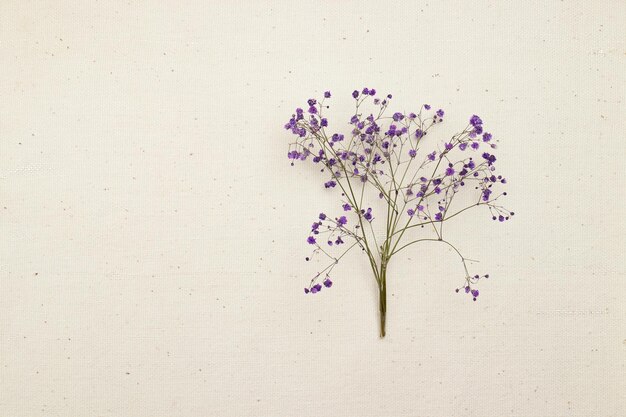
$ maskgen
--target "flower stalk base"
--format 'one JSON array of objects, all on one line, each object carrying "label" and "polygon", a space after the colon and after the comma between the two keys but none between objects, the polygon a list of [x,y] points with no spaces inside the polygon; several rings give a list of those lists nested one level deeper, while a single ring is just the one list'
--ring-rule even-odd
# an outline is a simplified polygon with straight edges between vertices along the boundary
[{"label": "flower stalk base", "polygon": [[386,333],[386,328],[385,330],[386,322],[387,303],[386,294],[386,262],[381,267],[381,271],[379,285],[379,302],[380,324],[380,338],[384,338]]}]

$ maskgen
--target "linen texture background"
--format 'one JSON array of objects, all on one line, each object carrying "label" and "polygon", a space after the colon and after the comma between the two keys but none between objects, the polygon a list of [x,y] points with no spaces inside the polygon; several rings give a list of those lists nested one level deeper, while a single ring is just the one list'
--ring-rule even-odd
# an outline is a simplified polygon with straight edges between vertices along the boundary
[{"label": "linen texture background", "polygon": [[[0,10],[0,416],[146,416],[369,416],[617,417],[626,415],[626,264],[624,256],[626,91],[626,2],[614,1],[261,2],[245,1],[4,1]],[[350,92],[367,86],[394,95],[391,110],[412,111],[424,103],[446,110],[446,120],[430,137],[434,144],[463,128],[472,114],[479,114],[498,142],[498,170],[509,179],[505,204],[517,214],[506,224],[491,221],[487,210],[478,210],[450,224],[448,238],[476,262],[475,273],[490,273],[477,302],[453,293],[464,275],[456,254],[438,245],[416,246],[394,259],[389,272],[387,338],[378,339],[376,287],[364,257],[355,252],[336,267],[333,288],[310,298],[301,291],[319,265],[306,262],[308,228],[319,212],[338,213],[337,195],[322,188],[323,176],[309,163],[290,168],[286,155],[290,135],[281,128],[296,107],[328,90],[333,91],[331,125],[346,132],[352,104]]]}]

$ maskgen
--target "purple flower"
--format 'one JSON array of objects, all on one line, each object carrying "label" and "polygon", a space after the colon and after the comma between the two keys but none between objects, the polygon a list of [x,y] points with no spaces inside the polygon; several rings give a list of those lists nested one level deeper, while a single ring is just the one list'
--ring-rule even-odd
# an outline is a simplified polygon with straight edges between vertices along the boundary
[{"label": "purple flower", "polygon": [[470,124],[475,127],[482,125],[483,122],[482,121],[480,117],[476,115],[473,115],[470,119]]},{"label": "purple flower", "polygon": [[331,92],[329,91],[325,91],[324,93],[324,97],[326,98],[330,98],[331,96]]},{"label": "purple flower", "polygon": [[356,90],[354,90],[352,94],[352,97],[356,99],[357,97],[358,99],[359,94],[360,93]]},{"label": "purple flower", "polygon": [[441,221],[443,217],[441,212],[437,212],[439,213],[436,213],[434,217],[436,221]]},{"label": "purple flower", "polygon": [[424,134],[423,130],[419,129],[418,128],[415,132],[415,137],[419,139],[423,137],[424,135]]},{"label": "purple flower", "polygon": [[437,116],[442,117],[444,116],[444,111],[442,109],[438,109],[436,112]]},{"label": "purple flower", "polygon": [[374,89],[370,89],[369,94],[370,96],[374,96],[376,94],[376,90]]},{"label": "purple flower", "polygon": [[431,108],[432,107],[428,104],[424,104],[424,108],[427,110],[430,110]]},{"label": "purple flower", "polygon": [[342,205],[344,211],[350,211],[351,209],[351,208],[350,204],[346,203],[344,205],[343,203],[343,207]]},{"label": "purple flower", "polygon": [[414,209],[409,209],[408,208],[407,213],[410,217],[414,216],[415,212]]},{"label": "purple flower", "polygon": [[306,288],[305,286],[304,290],[305,294],[308,294],[310,292],[309,288]]},{"label": "purple flower", "polygon": [[486,133],[483,133],[482,137],[484,142],[488,142],[492,139],[492,135],[490,133],[484,132]]},{"label": "purple flower", "polygon": [[493,192],[491,190],[487,188],[488,189],[483,190],[482,196],[482,200],[486,202],[489,201],[490,194]]},{"label": "purple flower", "polygon": [[311,288],[310,292],[314,294],[319,292],[320,290],[321,292],[322,286],[320,284],[316,284]]},{"label": "purple flower", "polygon": [[404,119],[404,115],[402,113],[398,112],[395,112],[392,117],[394,121],[399,122],[397,121],[402,121],[400,120]]},{"label": "purple flower", "polygon": [[337,221],[338,224],[342,226],[346,224],[347,223],[347,219],[346,216],[341,216]]},{"label": "purple flower", "polygon": [[336,182],[332,180],[329,181],[325,183],[324,184],[325,188],[334,188],[336,186]]},{"label": "purple flower", "polygon": [[428,156],[427,156],[430,161],[434,161],[435,160],[436,152],[436,151],[431,152],[433,153],[428,154]]},{"label": "purple flower", "polygon": [[312,245],[316,243],[316,239],[312,236],[310,236],[307,238],[307,242]]},{"label": "purple flower", "polygon": [[483,153],[482,156],[485,160],[487,160],[489,166],[490,166],[496,161],[496,157],[495,156],[488,153]]},{"label": "purple flower", "polygon": [[333,283],[327,276],[323,283],[325,287],[330,288],[333,284]]},{"label": "purple flower", "polygon": [[411,158],[414,158],[415,157],[417,153],[415,149],[410,149],[408,153]]},{"label": "purple flower", "polygon": [[447,167],[449,168],[446,168],[445,174],[446,176],[450,176],[454,175],[455,171],[452,167]]},{"label": "purple flower", "polygon": [[370,208],[368,208],[363,215],[366,220],[371,221],[373,217],[372,216],[371,211],[372,213],[372,209]]},{"label": "purple flower", "polygon": [[323,221],[324,220],[327,218],[326,214],[322,213],[319,214],[319,219]]}]

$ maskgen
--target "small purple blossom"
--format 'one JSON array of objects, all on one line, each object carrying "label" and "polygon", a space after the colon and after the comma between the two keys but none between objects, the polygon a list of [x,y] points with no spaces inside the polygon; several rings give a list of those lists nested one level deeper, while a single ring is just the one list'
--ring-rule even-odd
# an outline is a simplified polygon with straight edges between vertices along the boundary
[{"label": "small purple blossom", "polygon": [[397,122],[402,120],[403,118],[404,120],[404,115],[401,113],[397,112],[395,113],[394,113],[392,117],[394,121],[396,121]]},{"label": "small purple blossom", "polygon": [[495,156],[485,152],[485,153],[482,154],[482,157],[486,160],[487,160],[489,166],[490,166],[496,161],[496,157]]},{"label": "small purple blossom", "polygon": [[482,196],[482,200],[486,202],[489,201],[490,194],[493,192],[488,188],[484,190],[483,189]]},{"label": "small purple blossom", "polygon": [[363,217],[368,221],[371,221],[373,218],[372,214],[372,210],[373,209],[369,208],[363,213]]},{"label": "small purple blossom", "polygon": [[483,122],[482,121],[480,117],[476,115],[473,115],[470,119],[470,124],[475,127],[482,125]]}]

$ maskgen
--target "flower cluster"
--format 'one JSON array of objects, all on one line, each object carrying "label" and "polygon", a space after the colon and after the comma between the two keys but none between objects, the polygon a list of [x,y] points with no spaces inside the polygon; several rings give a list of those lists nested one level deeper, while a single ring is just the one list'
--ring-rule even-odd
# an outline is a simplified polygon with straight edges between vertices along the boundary
[{"label": "flower cluster", "polygon": [[[475,302],[479,294],[479,290],[472,288],[472,284],[476,283],[482,278],[488,279],[490,274],[486,274],[481,276],[479,275],[475,275],[472,277],[468,277],[466,284],[462,288],[466,294],[470,294]],[[454,292],[459,293],[461,288],[457,288]]]},{"label": "flower cluster", "polygon": [[[311,97],[303,108],[297,108],[284,127],[295,136],[287,155],[292,163],[308,161],[318,166],[325,177],[322,182],[324,189],[335,189],[341,194],[340,215],[333,218],[322,213],[312,225],[307,241],[313,248],[313,256],[322,254],[330,259],[330,265],[316,274],[304,292],[317,293],[322,289],[321,278],[325,287],[332,285],[328,275],[344,254],[354,246],[359,246],[367,256],[382,294],[385,288],[387,266],[391,257],[412,244],[425,241],[442,242],[450,246],[461,258],[466,273],[464,289],[475,300],[479,293],[473,286],[482,276],[469,275],[466,258],[444,238],[443,223],[474,207],[487,206],[492,219],[502,222],[510,219],[514,214],[499,204],[499,199],[507,193],[496,189],[506,183],[506,178],[496,173],[496,141],[491,133],[485,131],[483,119],[473,114],[463,130],[438,144],[428,140],[435,126],[444,121],[445,111],[423,103],[417,112],[396,112],[386,115],[393,95],[379,96],[373,87],[352,91],[356,111],[344,120],[348,130],[332,128],[324,113],[332,93],[326,91],[320,101]],[[386,232],[384,240],[379,240],[380,233],[376,233],[373,213],[382,202],[381,229]],[[342,246],[347,242],[353,243],[337,257],[328,253],[330,247]],[[411,233],[422,230],[432,235],[420,239],[411,238]],[[458,197],[464,191],[470,197]]]}]

